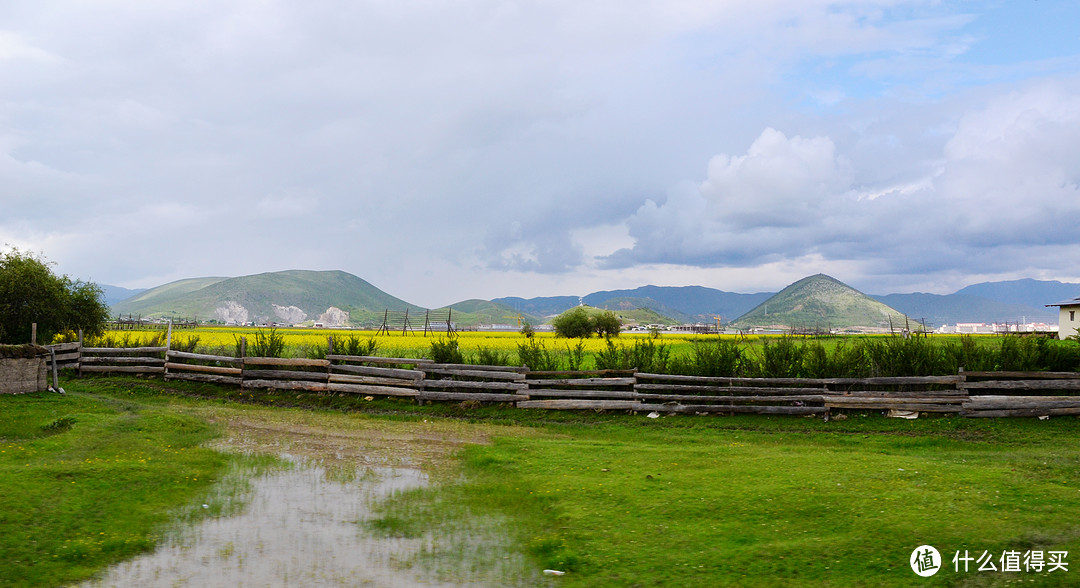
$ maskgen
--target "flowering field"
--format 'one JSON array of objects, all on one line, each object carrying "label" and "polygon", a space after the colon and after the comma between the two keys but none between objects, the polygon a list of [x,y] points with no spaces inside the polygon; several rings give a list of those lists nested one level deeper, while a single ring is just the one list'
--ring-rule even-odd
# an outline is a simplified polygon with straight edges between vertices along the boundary
[{"label": "flowering field", "polygon": [[[439,363],[526,366],[535,371],[633,369],[645,372],[720,377],[845,377],[955,375],[961,367],[968,371],[1075,371],[1080,369],[1080,346],[1075,341],[1013,336],[938,336],[905,338],[883,335],[811,337],[775,335],[764,336],[665,334],[656,338],[648,334],[624,334],[615,338],[566,339],[550,333],[537,333],[530,339],[517,332],[462,332],[452,336],[444,334],[377,334],[373,331],[318,329],[264,329],[228,327],[203,327],[173,331],[171,349],[230,356],[238,355],[240,338],[246,338],[248,355],[318,358],[326,357],[329,337],[333,337],[335,354],[432,359]],[[164,346],[164,330],[107,331],[104,336],[86,340],[89,347]]]},{"label": "flowering field", "polygon": [[[427,356],[434,341],[446,339],[446,333],[429,334],[425,337],[422,333],[408,334],[395,333],[377,335],[375,331],[361,331],[357,330],[280,328],[275,330],[276,335],[283,336],[288,356],[304,356],[314,349],[326,349],[329,336],[339,343],[350,338],[376,341],[376,355],[387,357],[403,357],[414,358]],[[239,337],[247,337],[249,346],[260,329],[254,328],[201,326],[195,329],[174,330],[173,335],[174,347],[183,347],[193,339],[197,340],[195,348],[204,352],[231,354]],[[474,354],[480,349],[516,354],[519,345],[527,341],[526,337],[517,332],[484,332],[462,331],[455,335],[461,350],[467,355]],[[101,342],[88,344],[107,346],[128,346],[165,336],[161,329],[107,331]],[[566,352],[568,347],[576,347],[580,341],[556,337],[553,333],[535,333],[534,339],[553,352]],[[659,340],[670,346],[688,346],[691,340],[706,337],[680,334],[666,334]],[[607,348],[605,339],[594,337],[581,340],[584,353],[594,353]],[[648,334],[623,334],[618,339],[621,344],[632,345],[635,340],[647,340],[651,338]],[[707,338],[715,341],[716,335]]]}]

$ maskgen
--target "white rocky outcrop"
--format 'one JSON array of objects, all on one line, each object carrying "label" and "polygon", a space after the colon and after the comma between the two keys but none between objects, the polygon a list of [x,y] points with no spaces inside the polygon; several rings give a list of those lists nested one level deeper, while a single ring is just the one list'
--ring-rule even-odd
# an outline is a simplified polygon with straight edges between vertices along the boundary
[{"label": "white rocky outcrop", "polygon": [[321,323],[328,327],[338,327],[348,325],[350,316],[348,312],[332,306],[323,313],[319,315],[317,322]]},{"label": "white rocky outcrop", "polygon": [[282,322],[290,325],[302,322],[307,319],[307,314],[301,309],[295,306],[281,306],[276,304],[272,304],[273,311],[277,318]]},{"label": "white rocky outcrop", "polygon": [[214,312],[215,318],[223,323],[237,325],[243,324],[249,322],[249,312],[244,306],[234,301],[225,301],[222,307],[217,307]]}]

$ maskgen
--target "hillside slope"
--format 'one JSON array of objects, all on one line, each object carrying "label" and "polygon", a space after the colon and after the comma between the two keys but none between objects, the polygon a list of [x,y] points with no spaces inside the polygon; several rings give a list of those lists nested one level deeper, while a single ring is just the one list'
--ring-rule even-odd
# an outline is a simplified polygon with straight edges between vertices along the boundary
[{"label": "hillside slope", "polygon": [[822,273],[799,280],[788,286],[749,312],[734,321],[732,325],[739,328],[758,327],[804,328],[817,330],[858,328],[887,329],[892,325],[899,328],[905,326],[905,318],[903,314],[833,278]]},{"label": "hillside slope", "polygon": [[[198,280],[187,280],[154,289],[114,306],[114,311],[153,317],[180,316],[227,323],[272,322],[291,324],[320,320],[329,324],[371,324],[379,321],[385,309],[414,311],[422,309],[390,295],[354,275],[339,271],[288,270],[231,278],[202,278],[202,288]],[[348,319],[331,308],[350,313]]]}]

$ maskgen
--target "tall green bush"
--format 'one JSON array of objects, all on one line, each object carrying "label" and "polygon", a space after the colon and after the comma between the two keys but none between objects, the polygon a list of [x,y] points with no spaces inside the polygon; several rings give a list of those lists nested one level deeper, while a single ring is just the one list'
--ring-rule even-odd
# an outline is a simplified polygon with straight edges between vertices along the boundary
[{"label": "tall green bush", "polygon": [[543,342],[536,338],[528,338],[525,343],[518,343],[518,353],[520,364],[526,366],[533,371],[555,371],[559,369],[559,361],[557,356],[552,352],[547,350]]},{"label": "tall green bush", "polygon": [[65,275],[56,276],[48,263],[35,255],[12,249],[0,254],[0,343],[22,344],[31,342],[32,324],[37,323],[37,341],[43,344],[51,343],[56,335],[69,331],[83,330],[86,335],[93,336],[102,334],[109,317],[109,310],[103,299],[103,291],[95,284],[72,279]]}]

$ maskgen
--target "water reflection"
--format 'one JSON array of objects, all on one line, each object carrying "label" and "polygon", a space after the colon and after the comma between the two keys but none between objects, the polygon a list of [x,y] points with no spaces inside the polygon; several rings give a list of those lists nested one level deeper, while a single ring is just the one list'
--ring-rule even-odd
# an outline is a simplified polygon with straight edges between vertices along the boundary
[{"label": "water reflection", "polygon": [[227,435],[218,447],[223,450],[279,455],[292,464],[250,478],[250,491],[240,497],[246,505],[236,515],[207,518],[179,531],[152,552],[112,567],[104,577],[87,583],[85,587],[177,586],[220,587],[289,586],[460,586],[468,583],[443,584],[404,564],[404,559],[423,550],[430,539],[373,537],[358,522],[372,517],[371,505],[392,493],[428,484],[427,475],[415,466],[430,463],[429,456],[445,455],[451,442],[414,439],[396,446],[382,439],[320,434],[246,422],[229,422]]}]

